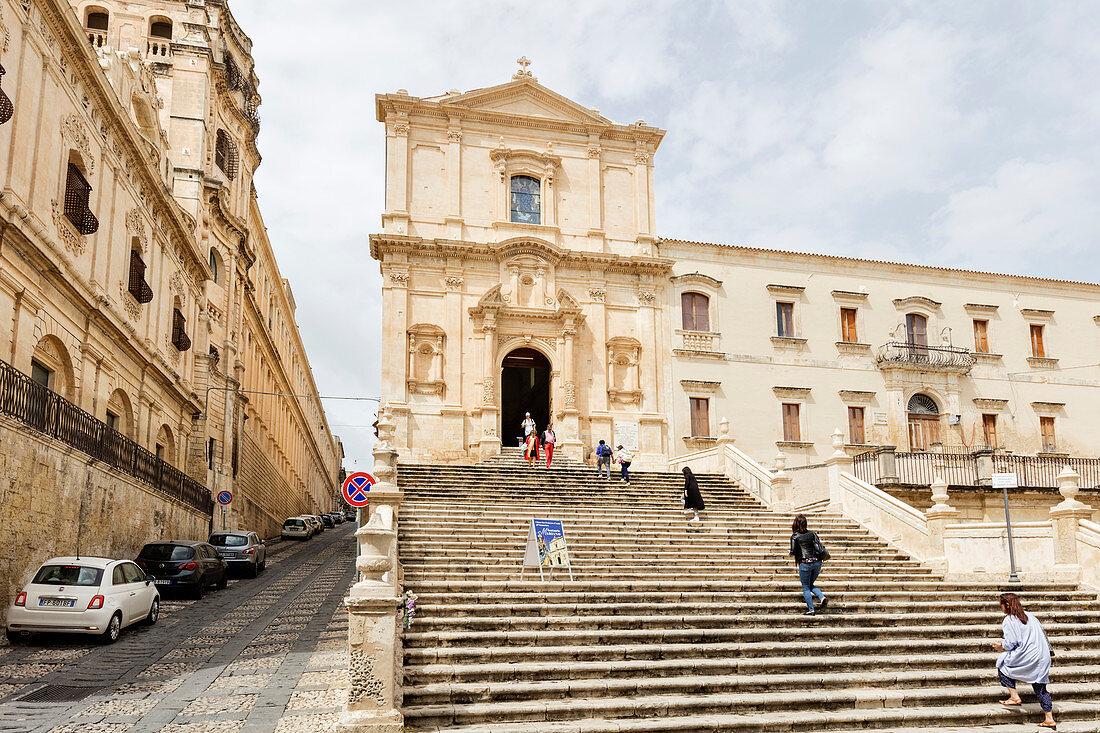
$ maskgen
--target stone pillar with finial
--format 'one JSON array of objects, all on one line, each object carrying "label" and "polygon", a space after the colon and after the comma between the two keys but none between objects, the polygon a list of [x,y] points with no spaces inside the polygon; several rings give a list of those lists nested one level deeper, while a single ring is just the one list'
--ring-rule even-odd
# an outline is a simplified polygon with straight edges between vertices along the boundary
[{"label": "stone pillar with finial", "polygon": [[733,446],[734,440],[730,433],[730,427],[729,420],[724,417],[719,420],[719,432],[717,441],[719,461],[724,475],[730,480],[737,480],[736,466],[731,456],[727,455],[726,446]]},{"label": "stone pillar with finial", "polygon": [[840,477],[842,473],[852,473],[853,467],[853,459],[844,451],[844,433],[838,428],[831,434],[831,440],[834,451],[825,461],[827,467],[829,487],[829,500],[828,511],[843,513],[843,493]]},{"label": "stone pillar with finial", "polygon": [[925,565],[934,571],[943,574],[948,572],[949,565],[946,553],[945,535],[946,525],[957,519],[959,512],[949,505],[948,485],[943,476],[943,468],[942,463],[937,463],[933,481],[931,486],[933,506],[925,514],[928,530],[928,553],[925,559]]},{"label": "stone pillar with finial", "polygon": [[785,467],[787,458],[781,450],[774,459],[774,470],[771,480],[770,508],[775,512],[786,513],[791,511],[792,491],[793,480],[785,471]]},{"label": "stone pillar with finial", "polygon": [[1049,510],[1054,532],[1055,565],[1067,569],[1072,568],[1080,573],[1077,551],[1077,534],[1080,521],[1090,519],[1094,510],[1076,498],[1080,488],[1080,475],[1067,463],[1057,477],[1059,492],[1064,500]]},{"label": "stone pillar with finial", "polygon": [[397,452],[392,445],[395,426],[390,412],[383,407],[378,423],[379,439],[375,447],[373,474],[378,481],[370,490],[370,512],[362,512],[363,524],[355,531],[360,550],[356,559],[358,578],[345,600],[349,613],[350,686],[347,705],[339,720],[338,727],[341,731],[363,733],[398,733],[405,728],[400,708],[402,695],[401,602],[401,570],[397,555],[397,531],[398,511],[403,495],[395,482]]}]

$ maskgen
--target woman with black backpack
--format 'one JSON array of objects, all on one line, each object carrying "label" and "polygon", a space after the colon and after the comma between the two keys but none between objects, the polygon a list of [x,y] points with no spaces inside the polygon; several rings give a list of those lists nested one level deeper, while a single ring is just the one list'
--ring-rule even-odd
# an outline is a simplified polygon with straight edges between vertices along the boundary
[{"label": "woman with black backpack", "polygon": [[819,610],[825,610],[828,600],[814,584],[821,571],[823,561],[829,558],[829,554],[824,548],[816,534],[808,530],[806,517],[800,513],[794,518],[789,554],[794,556],[805,600],[808,610],[804,615],[811,616],[815,615],[813,598],[817,597],[820,601]]}]

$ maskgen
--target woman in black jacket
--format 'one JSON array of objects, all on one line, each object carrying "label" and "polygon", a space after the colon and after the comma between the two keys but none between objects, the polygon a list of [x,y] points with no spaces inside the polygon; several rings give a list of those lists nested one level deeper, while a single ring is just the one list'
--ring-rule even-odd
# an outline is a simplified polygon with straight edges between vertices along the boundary
[{"label": "woman in black jacket", "polygon": [[820,544],[816,534],[808,530],[806,517],[800,514],[795,517],[792,527],[792,534],[789,554],[794,556],[805,600],[808,610],[804,615],[813,616],[815,612],[813,600],[815,596],[820,600],[820,609],[825,610],[827,603],[827,599],[824,595],[814,584],[820,573],[822,566],[822,559],[816,549]]},{"label": "woman in black jacket", "polygon": [[683,472],[685,479],[684,501],[685,513],[694,515],[690,522],[695,524],[700,522],[699,512],[705,510],[705,505],[696,478],[689,467],[685,466]]}]

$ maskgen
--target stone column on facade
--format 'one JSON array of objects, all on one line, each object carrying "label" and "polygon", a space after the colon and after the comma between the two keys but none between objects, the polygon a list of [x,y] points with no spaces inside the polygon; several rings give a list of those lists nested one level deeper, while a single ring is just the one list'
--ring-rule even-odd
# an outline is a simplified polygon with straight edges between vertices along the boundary
[{"label": "stone column on facade", "polygon": [[33,336],[34,322],[37,317],[38,310],[43,307],[43,301],[36,295],[23,288],[14,298],[13,309],[13,325],[10,364],[29,373],[32,354],[37,344]]},{"label": "stone column on facade", "polygon": [[563,329],[562,386],[562,409],[558,412],[561,417],[559,434],[561,443],[560,452],[566,457],[580,461],[584,461],[584,445],[580,433],[579,411],[577,407],[576,363],[576,343],[578,332],[573,318],[567,318]]},{"label": "stone column on facade", "polygon": [[500,454],[501,442],[498,432],[497,379],[498,370],[496,362],[496,325],[494,313],[485,313],[482,325],[483,341],[482,392],[480,397],[481,409],[481,434],[478,447],[479,458],[483,459]]},{"label": "stone column on facade", "polygon": [[448,189],[447,212],[445,219],[449,237],[453,239],[461,239],[462,233],[461,194],[462,152],[461,142],[462,138],[461,120],[455,117],[449,120],[447,133],[448,141],[446,152],[446,163],[448,179]]},{"label": "stone column on facade", "polygon": [[[601,149],[599,135],[590,133],[587,147],[588,163],[587,179],[588,225],[590,236],[595,239],[600,237],[603,228],[602,205],[603,192],[601,182]],[[602,239],[599,239],[599,248],[602,252],[603,246]]]},{"label": "stone column on facade", "polygon": [[392,223],[397,234],[406,234],[408,225],[408,167],[409,147],[408,143],[409,123],[407,116],[399,115],[389,128],[387,164],[391,169],[386,178],[396,184],[386,187],[386,209],[390,216],[383,219],[387,224]]},{"label": "stone column on facade", "polygon": [[834,451],[825,461],[827,468],[829,488],[829,501],[828,510],[832,512],[843,513],[843,493],[840,483],[840,476],[844,473],[852,473],[853,460],[844,450],[844,433],[838,428],[832,433],[831,440]]},{"label": "stone column on facade", "polygon": [[[590,390],[587,395],[588,415],[591,433],[595,436],[612,435],[612,430],[606,366],[594,362],[591,374],[592,382]],[[606,301],[610,294],[606,294],[601,298],[596,299],[589,306],[593,312],[588,314],[587,322],[591,331],[592,344],[598,358],[605,359],[607,338],[607,314]],[[606,291],[606,282],[593,282],[594,287]]]},{"label": "stone column on facade", "polygon": [[896,446],[888,445],[879,447],[877,454],[878,470],[878,484],[881,486],[893,486],[899,484],[899,478],[897,474],[896,461]]},{"label": "stone column on facade", "polygon": [[86,342],[81,345],[82,358],[81,367],[82,375],[80,380],[82,388],[78,403],[81,407],[94,416],[98,417],[98,404],[100,397],[100,380],[104,355],[90,343]]},{"label": "stone column on facade", "polygon": [[938,573],[946,573],[949,569],[945,541],[946,524],[957,520],[959,512],[948,504],[948,485],[943,476],[942,468],[937,468],[931,486],[933,506],[925,512],[925,516],[928,530],[928,553],[925,559],[925,565]]},{"label": "stone column on facade", "polygon": [[1079,573],[1079,559],[1077,553],[1077,534],[1080,521],[1090,519],[1094,509],[1076,498],[1080,488],[1080,476],[1071,466],[1066,465],[1057,477],[1059,492],[1064,500],[1049,510],[1054,533],[1055,566],[1072,567]]}]

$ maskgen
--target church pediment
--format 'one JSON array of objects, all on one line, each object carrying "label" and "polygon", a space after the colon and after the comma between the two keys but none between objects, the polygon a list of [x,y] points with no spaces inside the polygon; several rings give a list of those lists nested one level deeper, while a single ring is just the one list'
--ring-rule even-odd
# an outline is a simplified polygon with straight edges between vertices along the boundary
[{"label": "church pediment", "polygon": [[445,107],[455,106],[473,110],[488,111],[511,115],[538,117],[550,120],[605,126],[612,124],[610,120],[551,90],[528,78],[521,78],[499,85],[439,99],[440,104]]}]

